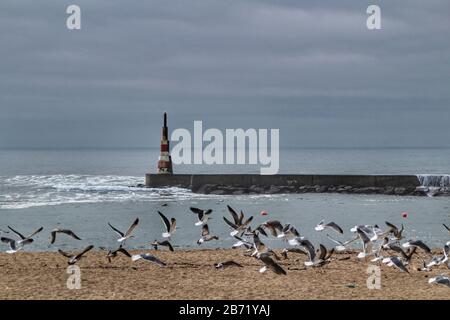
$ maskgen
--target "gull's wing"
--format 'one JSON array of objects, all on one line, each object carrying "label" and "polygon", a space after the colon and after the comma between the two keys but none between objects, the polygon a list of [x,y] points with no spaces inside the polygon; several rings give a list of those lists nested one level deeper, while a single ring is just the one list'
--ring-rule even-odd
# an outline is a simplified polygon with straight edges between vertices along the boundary
[{"label": "gull's wing", "polygon": [[121,232],[121,231],[114,227],[108,222],[108,224],[113,230],[114,231],[119,235],[121,236],[119,237],[124,237],[124,233]]},{"label": "gull's wing", "polygon": [[193,207],[190,207],[190,210],[194,213],[198,215],[198,220],[201,221],[202,221],[204,215],[204,211],[201,209]]},{"label": "gull's wing", "polygon": [[325,246],[321,244],[319,246],[319,258],[320,260],[324,260],[327,254],[327,250]]},{"label": "gull's wing", "polygon": [[73,238],[77,240],[83,240],[77,236],[74,232],[68,229],[64,229],[59,231],[59,232],[66,234]]},{"label": "gull's wing", "polygon": [[158,212],[158,213],[162,219],[164,224],[165,224],[167,232],[170,232],[170,229],[171,225],[169,221],[166,216],[159,211]]},{"label": "gull's wing", "polygon": [[[142,255],[137,255],[141,258],[154,263],[162,267],[167,265],[165,263],[154,256],[150,254],[140,254]],[[139,259],[140,258],[135,258],[135,260]],[[134,255],[132,258],[133,259]]]},{"label": "gull's wing", "polygon": [[12,228],[13,227],[8,226],[9,229],[17,235],[23,240],[27,238],[20,233]]},{"label": "gull's wing", "polygon": [[37,234],[43,230],[43,227],[41,227],[39,228],[27,237],[25,238],[29,239],[27,238],[32,238],[33,236]]},{"label": "gull's wing", "polygon": [[231,222],[225,217],[223,217],[224,221],[231,227],[234,229],[238,229],[238,226],[237,226]]},{"label": "gull's wing", "polygon": [[134,229],[135,229],[139,222],[139,218],[136,218],[135,220],[126,232],[125,235],[125,237],[130,235]]},{"label": "gull's wing", "polygon": [[390,259],[393,264],[398,268],[403,271],[409,273],[409,271],[402,262],[401,260],[396,257],[391,257],[391,259]]},{"label": "gull's wing", "polygon": [[173,246],[171,244],[168,240],[166,240],[162,242],[161,241],[160,245],[165,246],[167,246],[172,253],[174,250]]},{"label": "gull's wing", "polygon": [[297,239],[299,243],[300,246],[304,247],[307,251],[309,257],[312,262],[314,260],[316,255],[314,246],[313,245],[309,240],[303,239]]},{"label": "gull's wing", "polygon": [[325,225],[331,228],[337,232],[341,234],[343,234],[343,231],[341,227],[334,222],[331,222]]},{"label": "gull's wing", "polygon": [[326,237],[330,240],[336,244],[343,246],[344,246],[346,245],[342,242],[333,238],[327,234],[326,233]]},{"label": "gull's wing", "polygon": [[447,225],[443,224],[443,226],[444,226],[446,230],[450,232],[450,229]]},{"label": "gull's wing", "polygon": [[202,227],[202,231],[201,235],[204,236],[206,236],[210,234],[209,232],[209,228],[207,224],[204,224]]},{"label": "gull's wing", "polygon": [[239,224],[242,225],[244,217],[244,214],[242,210],[241,209],[239,216]]},{"label": "gull's wing", "polygon": [[58,249],[58,253],[59,253],[65,257],[70,259],[71,257],[72,259],[73,255],[64,251],[60,249]]},{"label": "gull's wing", "polygon": [[86,253],[92,249],[93,249],[94,246],[92,245],[90,245],[87,247],[80,253],[75,256],[75,259],[79,259],[80,258]]},{"label": "gull's wing", "polygon": [[245,226],[249,225],[252,220],[253,220],[253,216],[250,216],[243,224],[243,226]]},{"label": "gull's wing", "polygon": [[416,240],[418,241],[414,241],[412,244],[420,248],[428,253],[432,252],[431,251],[431,250],[425,243],[420,240]]},{"label": "gull's wing", "polygon": [[171,218],[170,231],[170,232],[174,232],[176,228],[176,220],[175,218]]},{"label": "gull's wing", "polygon": [[221,265],[226,266],[230,266],[243,267],[242,265],[232,260],[227,261],[221,263],[223,264]]},{"label": "gull's wing", "polygon": [[56,239],[56,231],[51,231],[50,234],[51,238],[50,240],[50,244],[54,244],[54,243]]},{"label": "gull's wing", "polygon": [[235,210],[229,206],[227,204],[227,207],[229,212],[232,216],[235,224],[238,225],[239,225],[239,217]]},{"label": "gull's wing", "polygon": [[117,250],[117,252],[119,252],[130,258],[131,258],[131,256],[129,252],[125,249],[121,247],[120,246]]}]

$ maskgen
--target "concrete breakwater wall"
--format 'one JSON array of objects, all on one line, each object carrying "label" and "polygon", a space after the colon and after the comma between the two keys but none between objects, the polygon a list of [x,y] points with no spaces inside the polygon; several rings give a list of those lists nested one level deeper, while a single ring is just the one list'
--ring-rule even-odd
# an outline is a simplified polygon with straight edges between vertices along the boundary
[{"label": "concrete breakwater wall", "polygon": [[267,194],[288,193],[327,192],[373,194],[416,195],[425,195],[426,193],[421,188],[419,180],[416,175],[303,175],[291,174],[269,175],[245,174],[180,174],[168,175],[146,174],[146,187],[152,187],[156,188],[165,187],[177,187],[188,188],[197,193],[210,194]]}]

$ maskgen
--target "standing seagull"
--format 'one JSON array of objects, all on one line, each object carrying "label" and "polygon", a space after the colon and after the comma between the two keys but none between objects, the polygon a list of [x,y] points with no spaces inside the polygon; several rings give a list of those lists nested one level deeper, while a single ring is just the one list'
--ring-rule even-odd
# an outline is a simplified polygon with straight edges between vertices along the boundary
[{"label": "standing seagull", "polygon": [[219,240],[219,238],[217,236],[213,235],[210,234],[208,225],[206,223],[202,228],[202,236],[197,242],[198,245],[200,245],[205,242],[213,240]]},{"label": "standing seagull", "polygon": [[68,264],[71,265],[72,265],[76,263],[81,260],[81,257],[82,259],[84,254],[85,254],[92,249],[93,249],[94,245],[90,245],[87,247],[81,252],[77,254],[71,254],[63,251],[59,249],[58,250],[59,253],[67,258],[69,258]]},{"label": "standing seagull", "polygon": [[337,232],[341,234],[343,234],[343,231],[341,227],[334,222],[330,222],[326,224],[325,225],[324,220],[322,220],[315,228],[316,231],[321,231],[325,229],[325,228],[329,228],[332,229]]},{"label": "standing seagull", "polygon": [[175,218],[171,218],[170,223],[166,216],[159,211],[158,212],[158,213],[162,219],[163,222],[166,228],[166,232],[163,232],[162,235],[163,238],[170,238],[176,230],[176,220]]},{"label": "standing seagull", "polygon": [[433,283],[437,284],[441,284],[446,286],[450,288],[450,278],[442,275],[438,275],[438,276],[431,278],[430,278],[428,282],[431,284]]},{"label": "standing seagull", "polygon": [[128,229],[125,233],[121,232],[121,231],[114,227],[108,222],[108,225],[121,237],[116,241],[120,242],[123,242],[128,239],[135,236],[132,236],[131,234],[132,232],[138,224],[139,223],[139,219],[137,217],[136,219]]},{"label": "standing seagull", "polygon": [[50,243],[53,245],[56,239],[56,234],[58,233],[62,233],[68,235],[73,238],[77,240],[81,240],[73,231],[66,229],[61,229],[57,228],[53,230],[52,230],[50,234],[51,234],[51,238]]},{"label": "standing seagull", "polygon": [[195,223],[195,226],[200,226],[206,224],[209,218],[211,217],[209,217],[213,210],[212,209],[204,210],[198,208],[192,207],[190,207],[190,210],[195,214],[197,214],[198,218],[198,222]]}]

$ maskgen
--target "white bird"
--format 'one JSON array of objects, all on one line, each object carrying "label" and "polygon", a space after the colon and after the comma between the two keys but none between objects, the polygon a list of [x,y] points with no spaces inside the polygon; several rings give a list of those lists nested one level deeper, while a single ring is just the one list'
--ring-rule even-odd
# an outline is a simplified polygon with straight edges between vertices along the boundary
[{"label": "white bird", "polygon": [[403,247],[407,248],[412,247],[416,247],[420,248],[426,252],[429,253],[431,253],[431,249],[424,243],[420,240],[410,240],[408,241],[402,245]]},{"label": "white bird", "polygon": [[153,255],[145,253],[143,254],[132,255],[132,257],[131,258],[133,262],[142,259],[152,262],[162,267],[166,266],[166,263],[163,262]]},{"label": "white bird", "polygon": [[233,218],[233,222],[229,221],[226,217],[223,217],[224,221],[234,230],[230,232],[231,237],[232,236],[238,235],[242,235],[249,227],[250,222],[253,220],[253,216],[251,216],[247,219],[244,222],[244,213],[241,211],[239,215],[232,207],[228,206],[227,207],[229,212],[232,216]]},{"label": "white bird", "polygon": [[288,223],[289,224],[284,225],[282,231],[277,237],[289,242],[289,241],[294,239],[298,237],[300,237],[300,233],[298,231],[293,225]]},{"label": "white bird", "polygon": [[195,226],[200,226],[206,224],[207,222],[210,218],[210,214],[211,214],[213,210],[212,209],[204,210],[198,208],[192,207],[190,207],[190,209],[193,213],[197,214],[198,218],[198,222],[195,223]]},{"label": "white bird", "polygon": [[399,269],[400,271],[409,273],[409,272],[405,265],[401,260],[401,259],[395,256],[391,256],[393,257],[388,257],[383,259],[382,262],[388,265],[389,266],[393,266]]},{"label": "white bird", "polygon": [[131,235],[132,232],[138,224],[139,223],[139,219],[137,218],[128,229],[125,233],[121,232],[121,231],[114,227],[108,222],[108,225],[121,237],[116,241],[120,242],[123,242],[128,239],[133,237],[135,236]]},{"label": "white bird", "polygon": [[158,213],[162,219],[163,222],[166,228],[166,232],[163,232],[162,235],[163,238],[170,238],[175,232],[177,227],[176,226],[176,220],[175,218],[171,218],[170,223],[166,216],[159,211],[158,212]]}]

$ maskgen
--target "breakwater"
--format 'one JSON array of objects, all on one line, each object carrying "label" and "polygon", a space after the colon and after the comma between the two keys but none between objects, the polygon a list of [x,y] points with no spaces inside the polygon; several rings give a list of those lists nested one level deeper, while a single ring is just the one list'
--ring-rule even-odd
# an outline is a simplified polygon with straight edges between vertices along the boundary
[{"label": "breakwater", "polygon": [[178,174],[170,175],[146,174],[146,187],[158,188],[163,187],[177,187],[188,188],[197,193],[210,194],[266,194],[289,193],[322,193],[329,192],[363,194],[422,195],[427,195],[427,190],[416,175],[333,175],[299,174],[262,175],[252,174]]}]

